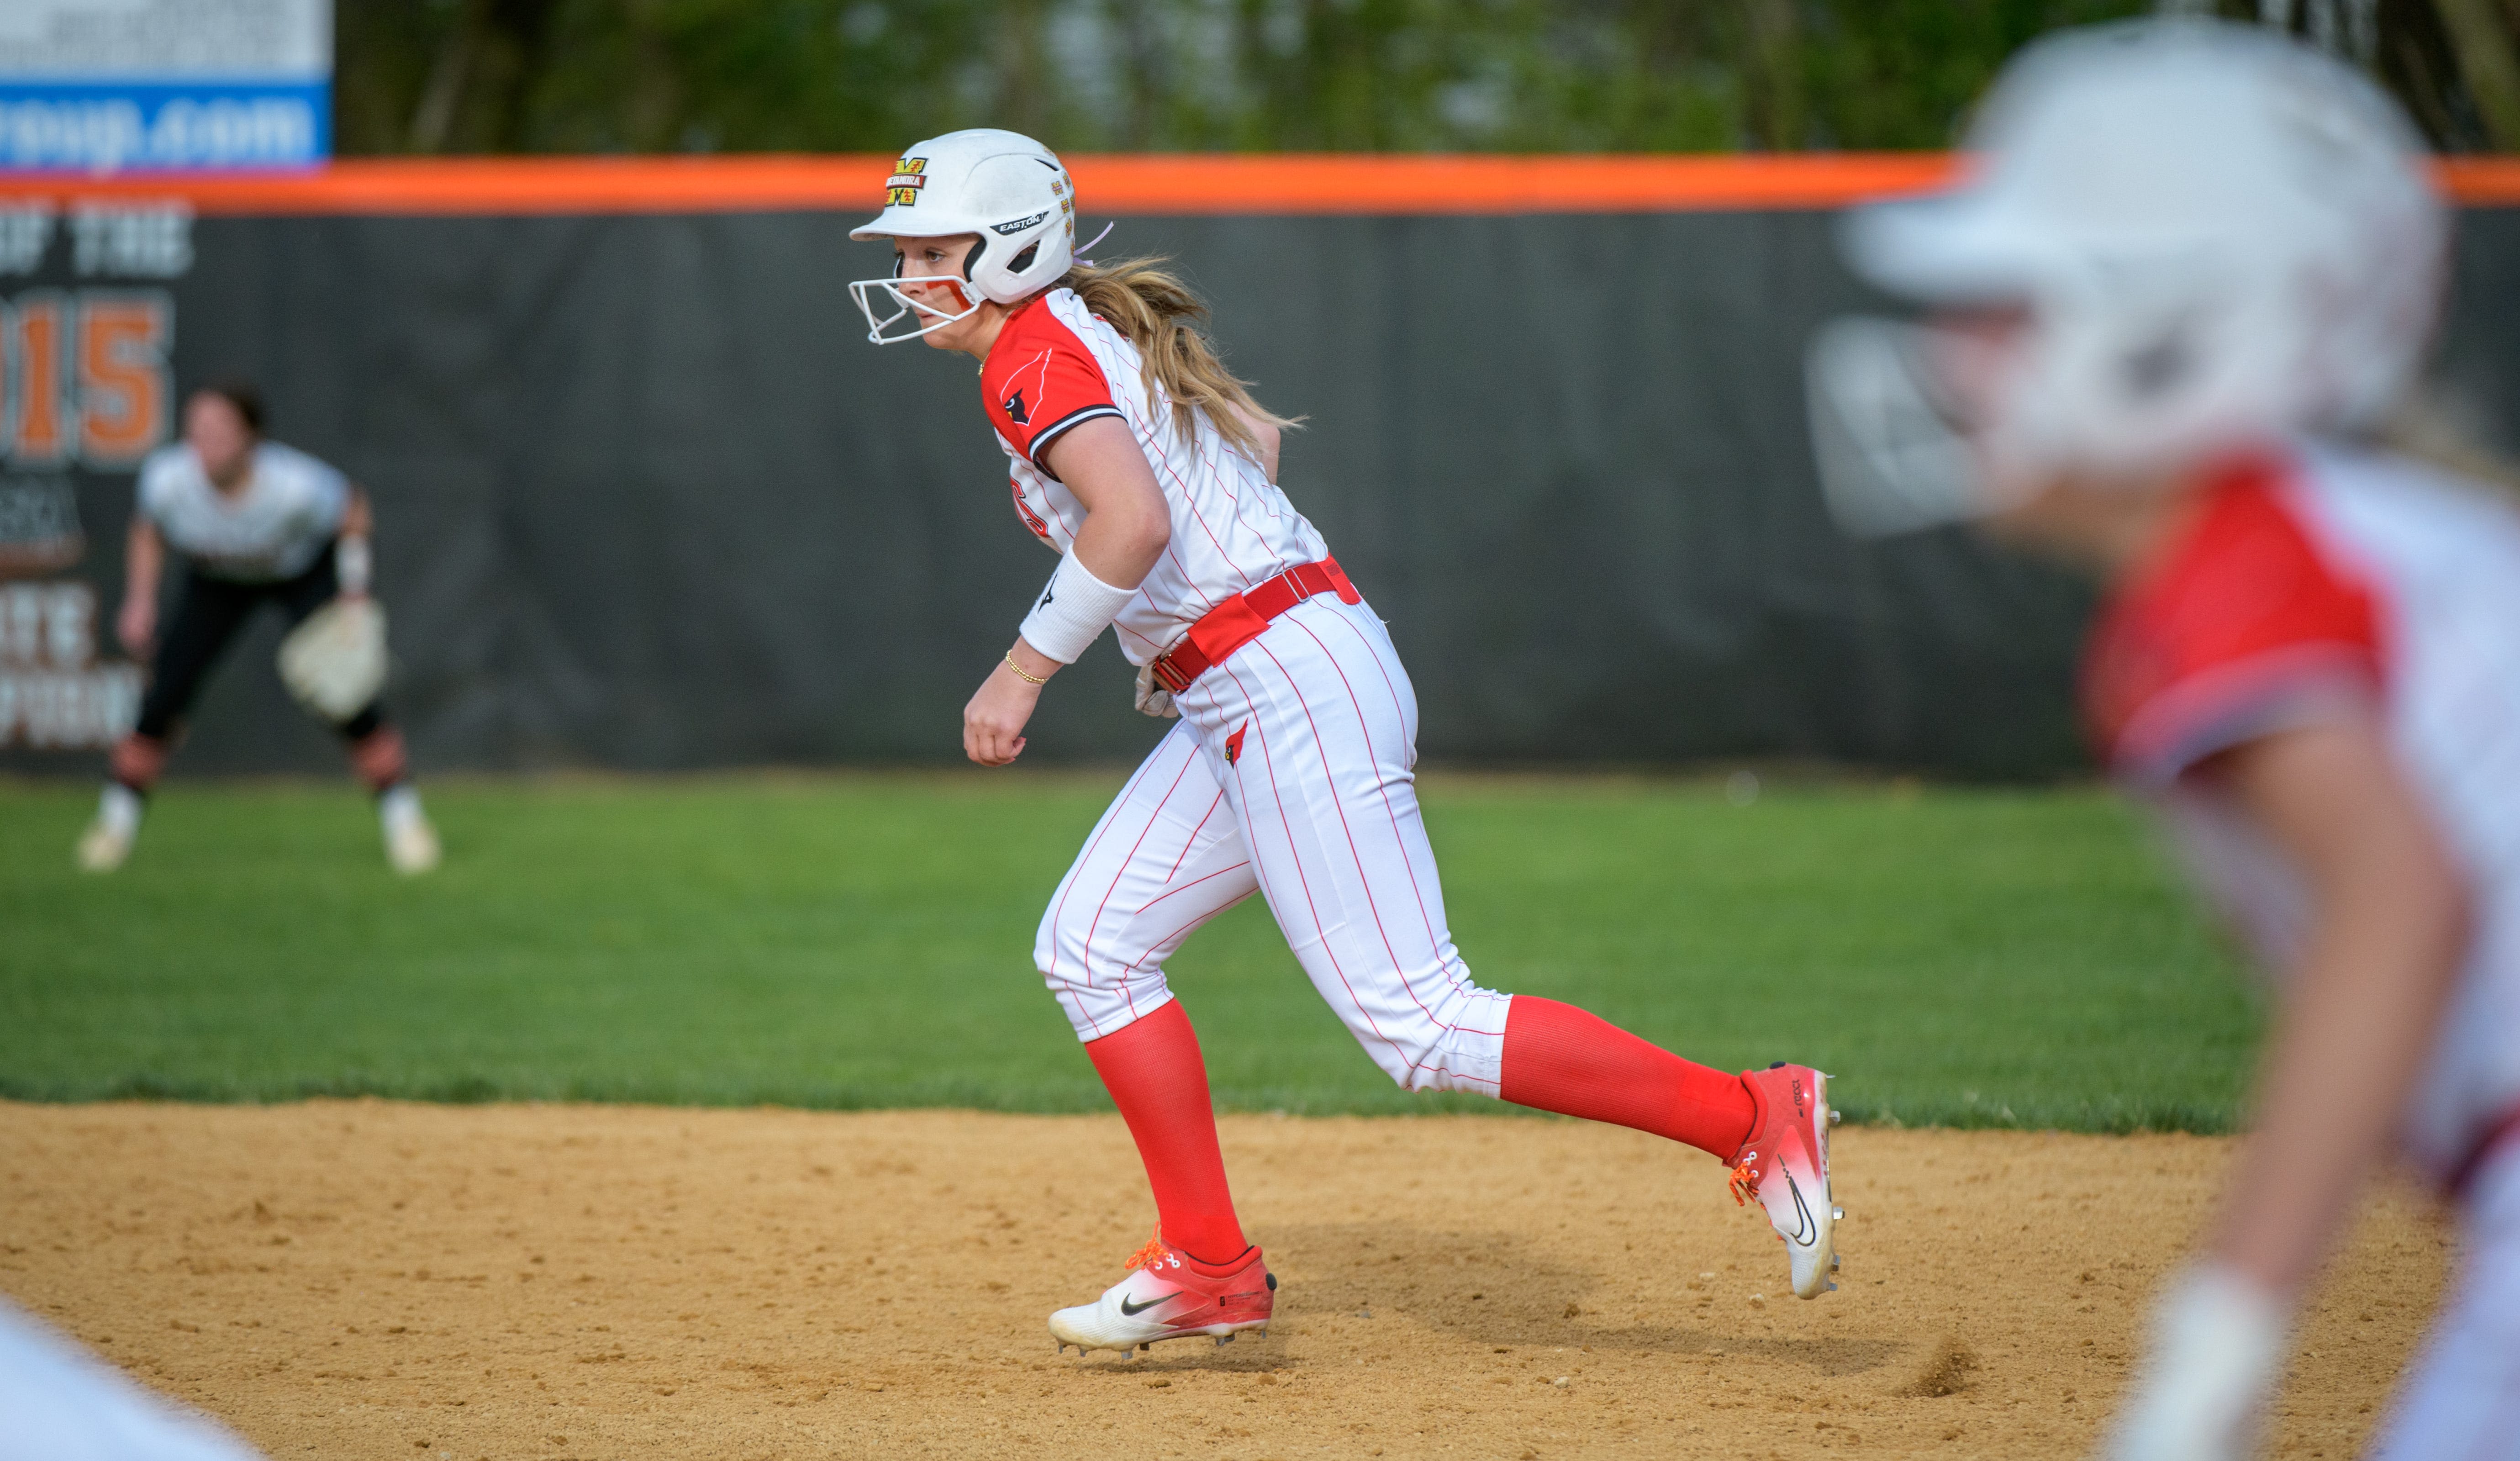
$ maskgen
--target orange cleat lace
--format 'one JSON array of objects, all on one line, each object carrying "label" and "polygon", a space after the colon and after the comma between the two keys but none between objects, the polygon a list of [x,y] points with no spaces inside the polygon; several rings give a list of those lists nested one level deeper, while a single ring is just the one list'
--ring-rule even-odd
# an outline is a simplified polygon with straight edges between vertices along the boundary
[{"label": "orange cleat lace", "polygon": [[1756,1193],[1759,1177],[1750,1161],[1744,1161],[1731,1168],[1728,1185],[1738,1206],[1746,1206]]},{"label": "orange cleat lace", "polygon": [[1124,1271],[1133,1271],[1149,1266],[1161,1259],[1166,1250],[1160,1235],[1160,1225],[1147,1242],[1125,1264]]}]

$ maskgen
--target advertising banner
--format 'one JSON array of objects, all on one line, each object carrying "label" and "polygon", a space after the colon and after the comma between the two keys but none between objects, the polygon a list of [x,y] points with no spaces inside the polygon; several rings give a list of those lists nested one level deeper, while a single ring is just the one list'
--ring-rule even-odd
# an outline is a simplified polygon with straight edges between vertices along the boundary
[{"label": "advertising banner", "polygon": [[333,0],[11,0],[0,8],[0,168],[115,171],[306,167],[329,156]]},{"label": "advertising banner", "polygon": [[191,214],[181,203],[93,202],[63,209],[46,201],[19,199],[0,205],[0,746],[54,752],[103,750],[128,728],[137,712],[143,674],[102,634],[97,589],[77,572],[98,549],[118,553],[119,541],[95,537],[91,525],[100,519],[119,528],[140,460],[169,437],[175,405],[172,367],[176,283],[191,269]]}]

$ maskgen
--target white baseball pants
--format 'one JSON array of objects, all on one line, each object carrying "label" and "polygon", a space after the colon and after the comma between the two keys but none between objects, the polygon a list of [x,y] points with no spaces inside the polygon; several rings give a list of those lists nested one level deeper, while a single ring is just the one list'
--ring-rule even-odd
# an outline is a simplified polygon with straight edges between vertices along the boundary
[{"label": "white baseball pants", "polygon": [[1474,985],[1449,936],[1439,880],[1413,788],[1418,710],[1413,688],[1378,617],[1326,595],[1298,605],[1174,699],[1182,718],[1121,790],[1055,895],[1037,936],[1036,963],[1083,1041],[1111,1034],[1170,999],[1161,963],[1202,924],[1259,890],[1312,982],[1380,1068],[1405,1088],[1497,1092],[1508,997]]},{"label": "white baseball pants", "polygon": [[2448,1301],[2372,1446],[2373,1461],[2491,1461],[2520,1455],[2520,1145],[2510,1144],[2478,1174],[2462,1214],[2462,1257],[2448,1291]]}]

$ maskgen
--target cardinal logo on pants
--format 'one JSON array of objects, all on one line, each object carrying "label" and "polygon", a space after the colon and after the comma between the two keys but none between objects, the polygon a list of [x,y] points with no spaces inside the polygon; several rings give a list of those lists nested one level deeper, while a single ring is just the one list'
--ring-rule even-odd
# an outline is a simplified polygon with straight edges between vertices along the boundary
[{"label": "cardinal logo on pants", "polygon": [[1225,757],[1230,765],[1238,762],[1247,726],[1247,720],[1228,738],[1225,745]]}]

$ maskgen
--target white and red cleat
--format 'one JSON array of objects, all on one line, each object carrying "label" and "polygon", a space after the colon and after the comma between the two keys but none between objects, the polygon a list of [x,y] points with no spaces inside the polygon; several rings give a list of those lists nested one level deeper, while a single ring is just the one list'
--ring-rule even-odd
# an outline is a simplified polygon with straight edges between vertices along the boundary
[{"label": "white and red cleat", "polygon": [[1129,1275],[1092,1303],[1060,1309],[1048,1322],[1060,1353],[1071,1344],[1083,1352],[1099,1348],[1129,1353],[1158,1341],[1202,1336],[1214,1337],[1222,1345],[1243,1330],[1265,1331],[1272,1314],[1277,1281],[1266,1267],[1259,1247],[1248,1248],[1227,1267],[1208,1265],[1164,1244],[1159,1231],[1128,1261]]},{"label": "white and red cleat", "polygon": [[1731,1189],[1739,1204],[1755,1196],[1790,1256],[1792,1286],[1797,1297],[1808,1300],[1836,1288],[1830,1277],[1837,1264],[1833,1245],[1833,1225],[1842,1215],[1831,1197],[1827,1150],[1828,1128],[1837,1119],[1825,1102],[1825,1074],[1811,1068],[1780,1063],[1763,1071],[1744,1073],[1743,1079],[1755,1102],[1751,1131],[1732,1163]]}]

